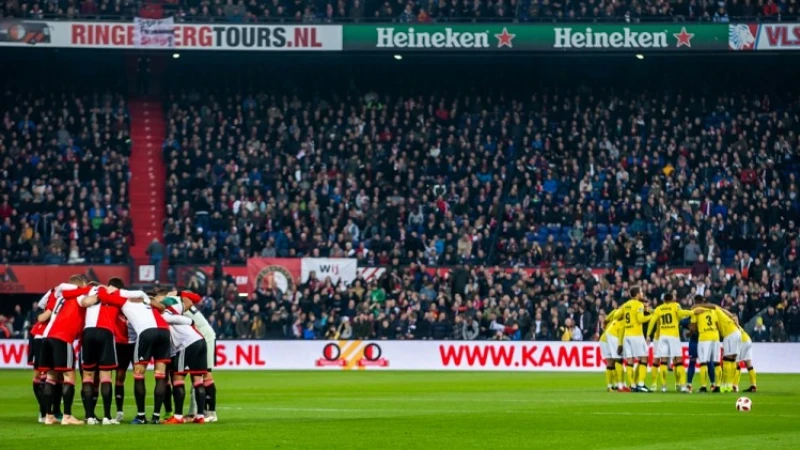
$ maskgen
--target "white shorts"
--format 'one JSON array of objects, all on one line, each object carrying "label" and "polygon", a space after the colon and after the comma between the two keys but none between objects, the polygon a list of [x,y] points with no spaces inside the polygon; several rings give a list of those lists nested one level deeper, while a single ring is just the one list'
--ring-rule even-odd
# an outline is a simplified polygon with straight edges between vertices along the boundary
[{"label": "white shorts", "polygon": [[682,347],[680,339],[676,337],[666,336],[659,338],[655,350],[655,358],[678,358],[682,357]]},{"label": "white shorts", "polygon": [[719,341],[698,341],[698,362],[700,363],[717,362],[719,359]]},{"label": "white shorts", "polygon": [[621,355],[619,355],[618,351],[618,340],[616,337],[606,335],[606,342],[600,342],[601,352],[604,359],[621,359]]},{"label": "white shorts", "polygon": [[630,336],[632,337],[625,336],[623,344],[623,352],[624,358],[644,358],[648,357],[648,348],[644,336]]},{"label": "white shorts", "polygon": [[739,350],[736,361],[738,362],[743,361],[748,361],[752,360],[752,341],[746,342],[741,342]]},{"label": "white shorts", "polygon": [[724,338],[722,343],[723,349],[723,355],[727,356],[736,355],[739,353],[739,348],[741,344],[741,334],[739,330],[737,330],[728,336]]}]

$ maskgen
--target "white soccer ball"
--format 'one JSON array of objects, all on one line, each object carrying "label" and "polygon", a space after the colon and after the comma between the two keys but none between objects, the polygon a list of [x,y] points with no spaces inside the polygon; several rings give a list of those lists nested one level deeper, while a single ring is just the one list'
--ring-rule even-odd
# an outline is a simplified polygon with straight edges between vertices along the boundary
[{"label": "white soccer ball", "polygon": [[737,399],[736,404],[736,409],[741,412],[749,412],[752,408],[752,402],[750,398],[746,397],[741,397]]}]

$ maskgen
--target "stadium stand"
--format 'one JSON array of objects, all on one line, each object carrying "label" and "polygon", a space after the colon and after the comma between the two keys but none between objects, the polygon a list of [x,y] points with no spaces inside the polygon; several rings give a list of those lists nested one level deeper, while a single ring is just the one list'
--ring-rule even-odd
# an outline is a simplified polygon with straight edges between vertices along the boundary
[{"label": "stadium stand", "polygon": [[[695,80],[689,74],[644,78],[642,73],[558,87],[550,80],[519,80],[499,64],[465,73],[443,66],[428,67],[437,77],[416,85],[414,70],[395,67],[368,76],[327,74],[322,90],[313,69],[304,73],[259,73],[246,80],[206,80],[205,89],[174,91],[167,107],[168,207],[164,233],[172,264],[241,264],[249,256],[347,256],[359,258],[359,266],[389,266],[383,277],[359,280],[354,286],[337,288],[315,280],[287,293],[259,292],[255,302],[240,302],[235,284],[219,270],[206,284],[195,280],[188,286],[209,295],[204,305],[221,337],[464,338],[466,317],[474,317],[480,339],[560,339],[578,335],[567,331],[569,318],[586,340],[597,338],[598,320],[615,306],[626,286],[643,281],[648,299],[675,290],[681,299],[708,290],[712,300],[737,313],[744,324],[769,305],[780,320],[768,319],[770,331],[800,326],[792,314],[799,298],[797,240],[798,103],[793,91],[743,88],[740,79],[721,75],[712,80]],[[453,277],[432,276],[425,268],[467,266],[456,290]],[[497,265],[533,267],[533,271],[491,277],[480,267]],[[598,282],[583,267],[604,268]],[[686,267],[691,280],[670,271],[671,267]],[[485,81],[503,79],[502,87]]]},{"label": "stadium stand", "polygon": [[0,152],[3,168],[0,213],[2,241],[0,245],[0,259],[4,263],[25,263],[68,264],[91,263],[110,264],[127,262],[132,225],[127,209],[128,196],[129,118],[125,97],[116,92],[46,89],[27,89],[28,85],[4,85],[4,91],[0,99]]}]

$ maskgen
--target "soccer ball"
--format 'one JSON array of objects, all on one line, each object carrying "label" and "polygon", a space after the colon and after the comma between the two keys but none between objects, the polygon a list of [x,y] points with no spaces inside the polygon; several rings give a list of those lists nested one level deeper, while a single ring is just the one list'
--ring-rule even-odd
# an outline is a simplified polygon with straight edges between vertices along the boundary
[{"label": "soccer ball", "polygon": [[741,412],[749,412],[752,408],[752,402],[750,398],[746,397],[741,397],[737,399],[736,404],[736,409]]}]

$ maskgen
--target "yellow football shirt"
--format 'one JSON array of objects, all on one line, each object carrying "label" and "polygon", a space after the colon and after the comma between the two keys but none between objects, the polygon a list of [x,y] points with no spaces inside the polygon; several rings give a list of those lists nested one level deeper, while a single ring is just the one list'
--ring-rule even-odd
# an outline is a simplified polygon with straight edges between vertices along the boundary
[{"label": "yellow football shirt", "polygon": [[751,342],[751,338],[747,332],[741,327],[739,327],[739,328],[741,335],[741,341],[744,342]]},{"label": "yellow football shirt", "polygon": [[660,336],[674,337],[679,338],[680,336],[679,323],[681,319],[694,315],[691,311],[683,310],[678,302],[668,302],[657,307],[654,311],[649,324],[647,335],[649,336],[652,332],[654,327],[658,325]]},{"label": "yellow football shirt", "polygon": [[717,315],[714,310],[704,310],[700,315],[692,315],[691,322],[697,324],[697,330],[699,334],[698,341],[719,341],[719,333]]},{"label": "yellow football shirt", "polygon": [[651,319],[651,316],[645,316],[643,303],[635,299],[629,299],[618,311],[615,318],[624,322],[624,336],[643,336],[643,324],[647,322]]},{"label": "yellow football shirt", "polygon": [[716,313],[718,322],[719,330],[723,337],[727,337],[738,330],[738,327],[734,320],[730,318],[727,314],[718,308],[715,308],[714,312]]}]

